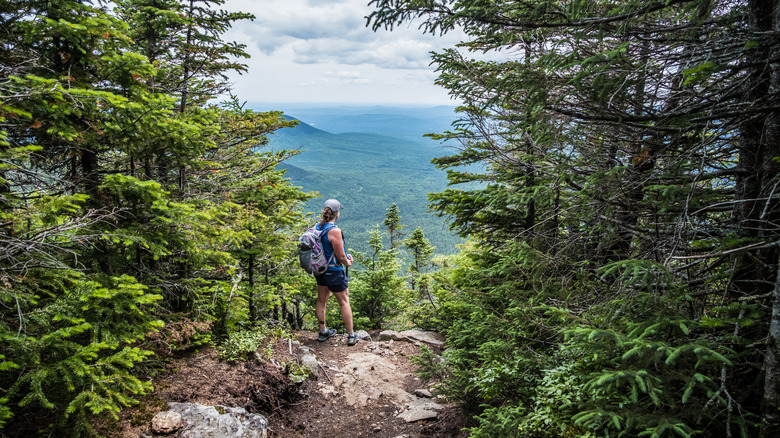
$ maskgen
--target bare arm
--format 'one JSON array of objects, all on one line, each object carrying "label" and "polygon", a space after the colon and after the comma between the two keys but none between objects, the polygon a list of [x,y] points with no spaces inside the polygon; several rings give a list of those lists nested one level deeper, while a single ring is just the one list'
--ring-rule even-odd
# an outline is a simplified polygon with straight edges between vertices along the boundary
[{"label": "bare arm", "polygon": [[332,228],[328,233],[328,241],[332,244],[335,256],[342,264],[348,267],[351,266],[352,262],[351,256],[348,256],[345,251],[342,233],[339,228]]}]

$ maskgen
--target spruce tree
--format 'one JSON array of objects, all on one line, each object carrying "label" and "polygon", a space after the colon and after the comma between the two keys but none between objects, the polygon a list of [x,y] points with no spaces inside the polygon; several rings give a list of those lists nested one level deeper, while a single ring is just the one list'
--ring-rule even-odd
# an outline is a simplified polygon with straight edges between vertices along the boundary
[{"label": "spruce tree", "polygon": [[352,308],[358,320],[362,317],[367,319],[367,323],[370,328],[382,328],[400,312],[400,303],[404,291],[403,278],[398,276],[400,266],[397,249],[384,250],[382,242],[383,237],[378,225],[369,233],[370,237],[368,242],[372,252],[369,254],[355,253],[356,264],[365,268],[360,270],[353,270],[352,277],[354,281],[350,286]]},{"label": "spruce tree", "polygon": [[388,234],[390,241],[390,248],[395,248],[397,244],[395,240],[405,234],[400,231],[407,226],[401,224],[401,217],[397,206],[394,202],[386,211],[387,211],[383,224],[388,230]]},{"label": "spruce tree", "polygon": [[[0,138],[0,300],[4,305],[0,317],[0,421],[10,435],[42,433],[81,436],[91,433],[90,417],[100,414],[114,415],[151,387],[134,366],[150,358],[148,337],[166,323],[176,325],[193,318],[219,321],[225,328],[246,323],[250,307],[244,299],[256,291],[242,283],[253,270],[245,261],[248,254],[262,254],[273,275],[290,266],[290,234],[297,229],[301,203],[308,198],[274,166],[292,153],[258,151],[267,141],[265,134],[289,124],[278,112],[256,113],[236,105],[223,107],[203,105],[215,88],[207,84],[212,73],[216,84],[228,69],[238,66],[224,59],[237,45],[218,41],[226,21],[239,16],[214,13],[215,27],[201,47],[216,46],[214,68],[191,73],[186,101],[168,74],[178,69],[167,50],[187,50],[170,44],[187,24],[172,1],[123,2],[114,11],[83,1],[30,1],[0,4],[3,33],[0,37],[0,85],[3,126]],[[283,295],[284,279],[272,278],[258,298],[264,306]],[[206,28],[210,18],[192,19],[194,35]],[[17,420],[34,411],[42,420],[35,424]],[[207,59],[198,54],[188,61],[197,68]],[[133,4],[143,16],[112,14],[128,12]]]},{"label": "spruce tree", "polygon": [[413,260],[409,268],[411,276],[412,289],[415,289],[416,282],[426,271],[430,264],[430,259],[433,255],[436,249],[431,245],[429,240],[425,238],[425,234],[419,226],[408,238],[402,241],[402,245],[411,252]]}]

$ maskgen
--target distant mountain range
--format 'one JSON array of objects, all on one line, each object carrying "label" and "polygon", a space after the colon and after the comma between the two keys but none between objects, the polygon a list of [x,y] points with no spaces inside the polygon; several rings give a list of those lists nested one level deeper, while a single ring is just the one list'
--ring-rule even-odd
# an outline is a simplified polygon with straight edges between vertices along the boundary
[{"label": "distant mountain range", "polygon": [[304,151],[281,164],[293,184],[301,186],[304,191],[318,191],[323,197],[314,199],[307,204],[306,209],[318,217],[323,201],[328,198],[338,198],[345,206],[339,225],[348,237],[348,247],[364,252],[368,249],[368,231],[384,221],[386,210],[394,203],[398,205],[405,231],[411,232],[419,226],[437,249],[437,254],[456,253],[455,245],[463,241],[448,230],[445,220],[427,212],[428,193],[442,191],[447,187],[446,173],[434,167],[429,160],[450,152],[438,142],[422,137],[425,133],[444,132],[456,118],[452,107],[419,108],[359,107],[299,107],[285,117],[299,119],[299,126],[280,130],[270,137],[270,147],[274,149],[296,149]]}]

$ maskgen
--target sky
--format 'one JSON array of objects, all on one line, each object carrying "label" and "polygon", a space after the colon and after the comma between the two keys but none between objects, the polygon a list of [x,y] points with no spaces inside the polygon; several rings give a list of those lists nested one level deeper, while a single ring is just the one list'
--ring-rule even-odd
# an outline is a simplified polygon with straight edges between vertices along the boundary
[{"label": "sky", "polygon": [[311,103],[331,104],[456,105],[444,89],[434,84],[437,75],[431,63],[430,52],[453,46],[464,38],[459,31],[443,36],[424,35],[418,28],[419,21],[390,31],[380,30],[376,32],[366,27],[366,17],[372,10],[367,6],[368,0],[227,0],[221,9],[253,13],[257,18],[235,23],[223,38],[243,44],[252,58],[243,61],[248,67],[248,73],[232,74],[233,91],[241,101],[254,102]]}]

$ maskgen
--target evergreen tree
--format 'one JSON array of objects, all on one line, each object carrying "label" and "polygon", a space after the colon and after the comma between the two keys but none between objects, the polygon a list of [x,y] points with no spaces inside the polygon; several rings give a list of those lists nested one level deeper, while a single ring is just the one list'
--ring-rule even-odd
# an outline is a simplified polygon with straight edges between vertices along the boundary
[{"label": "evergreen tree", "polygon": [[355,262],[365,270],[354,270],[352,276],[355,280],[350,286],[351,303],[353,311],[359,320],[362,316],[367,319],[366,323],[372,328],[380,328],[400,312],[400,302],[404,292],[403,279],[397,275],[400,268],[396,249],[383,250],[382,235],[377,224],[374,231],[370,232],[369,245],[373,251],[370,255],[355,253]]},{"label": "evergreen tree", "polygon": [[388,230],[388,234],[390,241],[390,248],[395,248],[397,244],[395,240],[405,234],[400,231],[407,226],[401,224],[401,217],[397,206],[394,202],[386,211],[387,211],[383,224]]},{"label": "evergreen tree", "polygon": [[410,236],[402,242],[403,246],[408,249],[411,253],[413,261],[409,269],[411,276],[412,289],[414,290],[418,279],[424,274],[431,264],[430,260],[436,250],[425,237],[425,234],[419,226]]},{"label": "evergreen tree", "polygon": [[[207,12],[200,2],[187,2],[189,15],[173,1],[123,1],[114,11],[85,1],[32,1],[0,3],[3,32],[0,36],[0,116],[4,123],[0,136],[0,299],[4,309],[0,313],[0,425],[11,435],[42,433],[81,436],[91,434],[90,416],[105,413],[113,415],[151,387],[133,366],[150,358],[147,336],[163,326],[194,318],[216,322],[225,330],[247,323],[258,300],[266,307],[283,295],[291,258],[290,235],[299,225],[301,203],[311,196],[292,186],[276,166],[293,152],[260,152],[269,132],[290,125],[279,112],[255,113],[235,104],[221,108],[203,105],[212,93],[223,89],[225,71],[243,68],[226,58],[240,55],[240,46],[218,40],[231,20],[245,16]],[[255,287],[243,280],[257,272],[249,257],[282,277],[269,276],[268,287]],[[189,74],[170,58],[171,52],[203,49],[187,59]],[[184,92],[169,73],[175,72],[190,82]],[[34,412],[42,420],[34,424],[15,420]],[[192,39],[180,39],[189,25]],[[169,44],[188,40],[188,46]]]},{"label": "evergreen tree", "polygon": [[[434,137],[460,141],[463,151],[434,161],[448,172],[454,188],[429,196],[436,212],[451,217],[454,228],[482,246],[472,255],[476,271],[456,270],[451,281],[460,293],[439,312],[449,337],[450,390],[481,415],[473,436],[558,436],[560,431],[543,425],[562,424],[575,434],[673,436],[773,436],[778,431],[777,325],[769,313],[777,313],[778,237],[780,208],[776,194],[780,149],[772,139],[778,126],[775,70],[768,68],[780,46],[763,35],[777,23],[775,2],[595,2],[553,3],[412,1],[374,0],[369,25],[389,28],[420,18],[422,31],[438,34],[462,26],[470,40],[433,56],[440,73],[438,82],[464,103],[454,130]],[[496,52],[506,54],[491,61],[476,59],[469,52]],[[477,190],[457,189],[457,183],[485,181]],[[483,173],[457,169],[482,162]],[[772,339],[759,355],[750,345]]]},{"label": "evergreen tree", "polygon": [[125,25],[89,3],[75,1],[15,2],[16,9],[3,11],[3,47],[14,49],[4,52],[2,78],[4,111],[13,115],[2,134],[2,217],[0,275],[3,279],[0,294],[5,309],[0,316],[3,363],[0,376],[5,389],[0,402],[4,422],[23,409],[44,409],[39,425],[79,436],[90,432],[87,414],[114,413],[133,402],[130,396],[143,393],[151,387],[132,374],[133,365],[151,354],[136,345],[160,324],[153,310],[159,297],[130,276],[110,270],[102,256],[113,241],[130,238],[112,233],[100,234],[101,224],[117,222],[127,211],[107,206],[101,189],[106,180],[108,158],[134,147],[132,129],[147,127],[162,129],[165,97],[149,94],[142,78],[154,72],[151,66],[130,50]]}]

